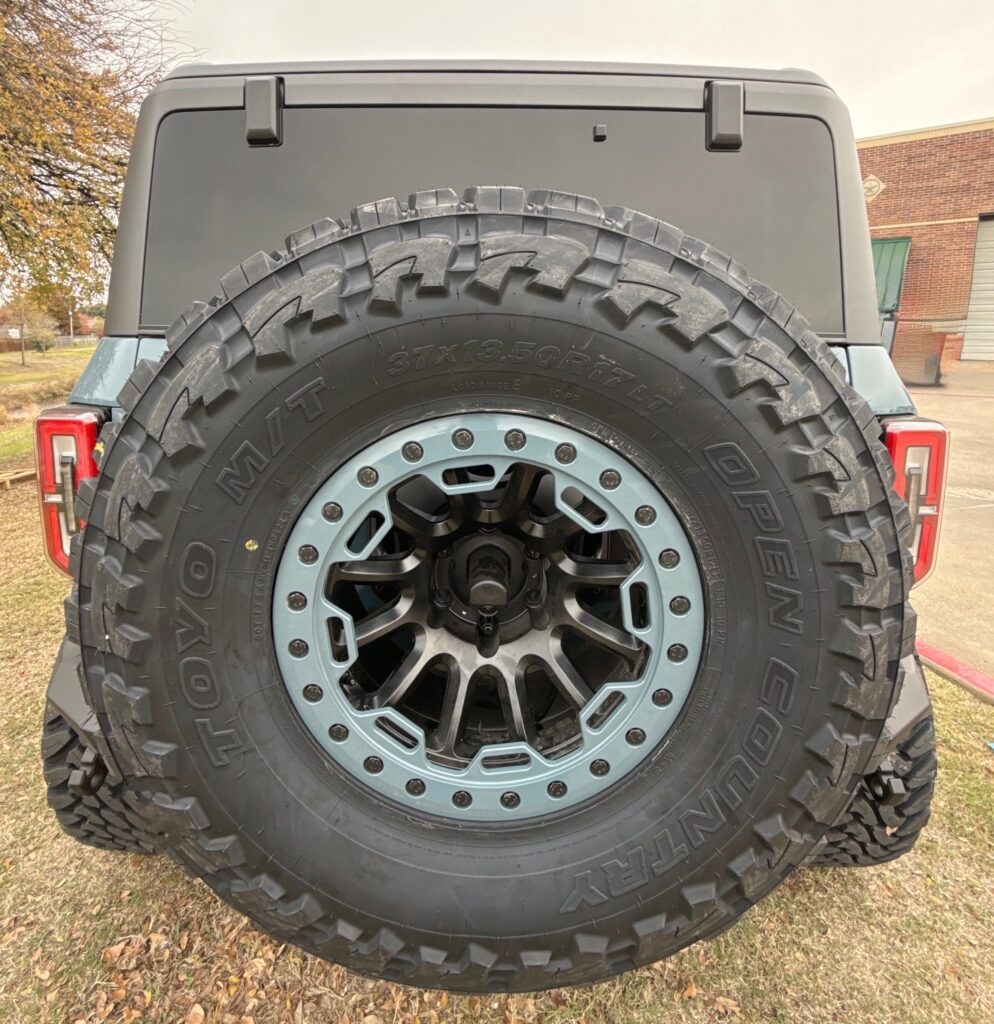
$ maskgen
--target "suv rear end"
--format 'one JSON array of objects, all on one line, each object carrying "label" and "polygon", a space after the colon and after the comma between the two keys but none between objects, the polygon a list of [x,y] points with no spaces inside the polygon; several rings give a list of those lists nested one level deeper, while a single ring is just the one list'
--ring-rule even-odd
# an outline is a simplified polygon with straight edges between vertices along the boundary
[{"label": "suv rear end", "polygon": [[[38,420],[39,473],[49,555],[75,578],[65,643],[51,681],[49,731],[77,736],[69,787],[79,801],[63,824],[103,846],[169,850],[268,926],[322,955],[388,977],[458,988],[531,988],[591,979],[662,955],[732,919],[799,862],[875,863],[908,849],[923,824],[934,764],[928,698],[916,659],[905,590],[934,563],[946,451],[945,431],[919,419],[879,340],[872,264],[856,155],[845,107],[821,80],[808,73],[599,65],[432,65],[194,66],[175,72],[143,104],[122,210],[104,339],[66,407]],[[342,865],[372,849],[372,872],[352,880],[303,854],[326,841]],[[264,823],[281,835],[275,846],[227,838]],[[237,790],[241,771],[257,784],[253,801]],[[301,810],[279,810],[278,783]],[[415,894],[410,869],[435,878]],[[291,882],[293,851],[309,866]],[[620,924],[589,925],[591,908]],[[354,206],[348,223],[326,216]]]}]

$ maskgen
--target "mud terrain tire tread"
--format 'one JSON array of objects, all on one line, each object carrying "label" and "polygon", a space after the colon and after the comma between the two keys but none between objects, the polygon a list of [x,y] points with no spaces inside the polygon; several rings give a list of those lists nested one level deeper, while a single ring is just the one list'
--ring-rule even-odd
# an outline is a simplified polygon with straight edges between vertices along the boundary
[{"label": "mud terrain tire tread", "polygon": [[[836,359],[795,309],[769,288],[751,280],[740,264],[708,245],[642,213],[563,193],[491,187],[418,193],[406,204],[387,199],[355,209],[349,223],[326,219],[291,235],[282,253],[257,253],[223,278],[223,295],[191,307],[168,331],[169,351],[154,376],[143,367],[124,391],[127,419],[110,433],[85,533],[74,540],[77,584],[66,611],[81,639],[89,696],[129,782],[142,797],[139,810],[150,832],[169,836],[173,856],[266,930],[361,972],[413,984],[473,991],[533,990],[599,980],[653,960],[722,930],[805,860],[865,775],[899,682],[899,661],[914,649],[914,616],[906,604],[911,581],[907,513],[891,491],[892,474],[877,422],[864,401],[846,384]],[[439,216],[465,217],[468,225],[507,216],[509,225],[529,222],[531,232],[575,239],[590,231],[605,242],[599,261],[620,267],[631,250],[692,286],[703,280],[722,315],[697,325],[703,358],[719,359],[731,375],[730,391],[753,389],[777,432],[790,430],[804,478],[824,494],[824,528],[838,537],[838,571],[848,587],[838,631],[825,645],[851,662],[852,672],[829,682],[832,717],[807,743],[815,767],[784,797],[783,814],[754,823],[752,849],[735,861],[715,885],[683,887],[684,914],[635,914],[609,938],[593,929],[543,946],[535,936],[512,957],[483,944],[439,937],[433,946],[411,942],[391,926],[367,928],[314,892],[290,890],[247,857],[241,837],[212,824],[201,805],[175,777],[184,751],[157,738],[146,675],[139,668],[152,636],[130,616],[148,582],[145,562],[161,541],[153,519],[179,469],[198,457],[201,441],[191,417],[220,408],[257,361],[294,358],[284,320],[334,320],[341,306],[359,310],[375,299],[381,311],[403,303],[403,296],[376,292],[299,295],[296,305],[271,294],[294,278],[282,271],[326,246],[347,245],[351,271],[361,259],[367,233],[389,226],[398,240],[415,240]],[[573,288],[592,288],[582,268],[552,261],[531,267],[533,287],[553,291],[565,301]],[[436,289],[461,287],[472,274],[471,259],[427,270],[425,283]],[[242,321],[268,297],[277,313],[247,333]],[[615,318],[634,315],[617,285],[608,284]],[[752,338],[736,324],[753,324]],[[844,465],[847,451],[859,465]]]},{"label": "mud terrain tire tread", "polygon": [[86,748],[72,729],[53,705],[47,704],[44,718],[41,748],[44,776],[47,787],[47,801],[64,833],[82,843],[102,850],[150,855],[158,852],[157,837],[146,830],[144,818],[129,805],[130,794],[127,783],[106,781],[92,796],[81,796],[71,791],[68,784],[71,773],[80,766],[80,760]]},{"label": "mud terrain tire tread", "polygon": [[811,861],[814,866],[873,866],[897,859],[912,849],[929,820],[937,767],[934,721],[929,715],[916,726],[892,758],[895,773],[905,783],[906,793],[897,804],[885,803],[874,795],[867,780],[862,781],[845,819],[829,831],[826,844]]}]

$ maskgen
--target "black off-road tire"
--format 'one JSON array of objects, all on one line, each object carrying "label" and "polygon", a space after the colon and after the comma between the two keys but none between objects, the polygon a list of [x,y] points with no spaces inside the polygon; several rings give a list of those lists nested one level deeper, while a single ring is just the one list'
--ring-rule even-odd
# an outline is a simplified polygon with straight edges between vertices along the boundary
[{"label": "black off-road tire", "polygon": [[918,723],[898,750],[890,759],[890,768],[903,783],[906,791],[898,801],[892,801],[881,795],[875,783],[876,773],[861,781],[854,800],[845,817],[827,833],[826,844],[812,859],[812,866],[862,867],[882,864],[908,853],[914,846],[930,818],[932,799],[937,770],[936,745],[933,718],[929,716]]},{"label": "black off-road tire", "polygon": [[[88,696],[153,829],[170,835],[177,859],[270,933],[362,973],[418,985],[463,990],[531,990],[591,982],[658,959],[723,929],[803,863],[849,802],[877,745],[913,640],[906,511],[894,495],[879,425],[801,315],[732,259],[654,218],[570,194],[490,187],[457,194],[445,189],[359,207],[348,224],[326,219],[289,237],[284,253],[258,253],[223,278],[223,296],[191,308],[168,332],[169,352],[160,365],[140,364],[122,396],[127,418],[107,432],[100,476],[79,495],[86,528],[72,548],[77,587],[67,604],[68,631],[80,639]],[[595,799],[559,814],[499,827],[420,817],[375,795],[328,757],[302,728],[275,667],[270,614],[274,567],[296,514],[335,468],[378,437],[427,418],[477,410],[558,419],[607,443],[658,483],[698,553],[710,621],[700,668],[679,720],[641,766]]]},{"label": "black off-road tire", "polygon": [[69,836],[86,845],[107,851],[152,854],[157,852],[157,839],[146,830],[144,820],[126,803],[131,795],[122,779],[115,783],[107,780],[91,795],[80,795],[70,789],[69,783],[71,774],[82,767],[86,747],[53,705],[47,703],[44,717],[41,748],[44,776],[47,787],[47,800],[62,830]]}]

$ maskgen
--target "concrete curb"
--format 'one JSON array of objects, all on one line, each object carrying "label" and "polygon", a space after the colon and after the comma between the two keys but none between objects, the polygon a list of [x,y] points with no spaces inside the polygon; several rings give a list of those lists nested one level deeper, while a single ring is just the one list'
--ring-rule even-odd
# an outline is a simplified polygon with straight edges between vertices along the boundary
[{"label": "concrete curb", "polygon": [[980,671],[926,642],[918,639],[917,649],[923,663],[938,675],[969,691],[975,696],[986,703],[994,705],[994,678]]}]

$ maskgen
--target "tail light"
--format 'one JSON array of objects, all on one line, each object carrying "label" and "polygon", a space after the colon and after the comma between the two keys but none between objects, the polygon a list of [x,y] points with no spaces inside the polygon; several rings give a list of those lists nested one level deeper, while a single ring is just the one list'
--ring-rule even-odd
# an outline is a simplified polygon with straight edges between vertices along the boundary
[{"label": "tail light", "polygon": [[41,512],[46,553],[51,562],[63,572],[69,573],[69,547],[72,536],[78,533],[83,524],[76,511],[76,495],[81,480],[98,474],[93,455],[104,416],[98,410],[66,407],[48,410],[35,420],[35,440],[38,482],[41,502]]},{"label": "tail light", "polygon": [[935,565],[943,507],[948,448],[948,430],[936,422],[914,418],[888,421],[885,425],[885,439],[896,473],[895,488],[908,504],[913,527],[912,551],[914,558],[914,584],[919,584],[929,576]]}]

